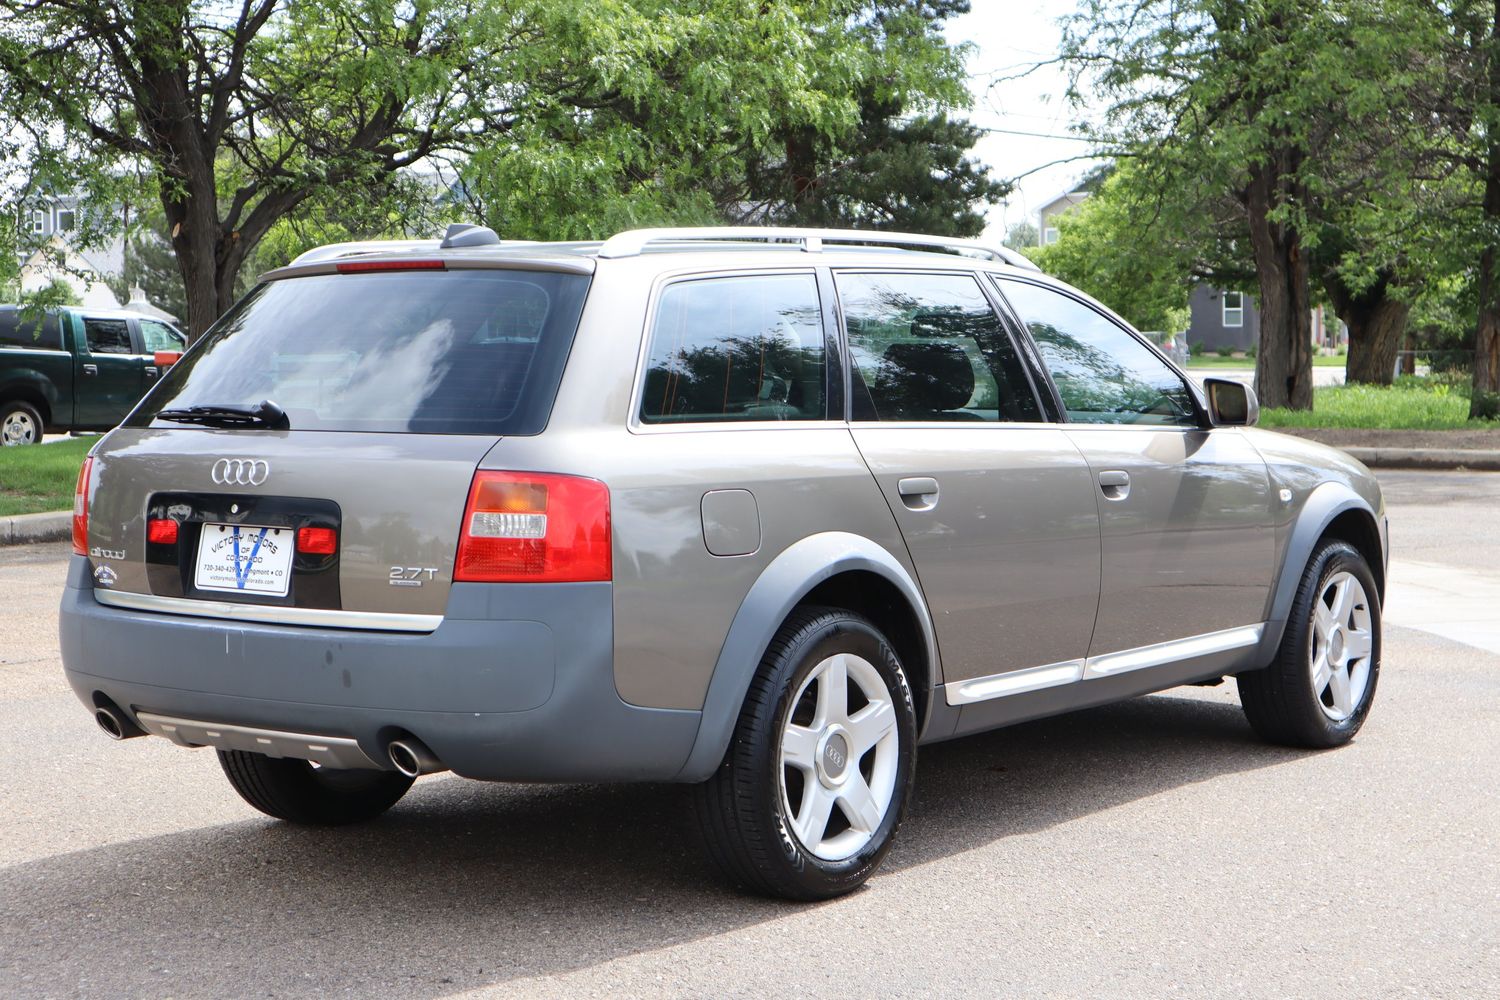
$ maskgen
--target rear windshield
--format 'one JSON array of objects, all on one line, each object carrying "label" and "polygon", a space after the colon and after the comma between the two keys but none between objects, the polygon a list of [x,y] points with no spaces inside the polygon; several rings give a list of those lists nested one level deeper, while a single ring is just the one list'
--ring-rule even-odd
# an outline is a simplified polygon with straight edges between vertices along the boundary
[{"label": "rear windshield", "polygon": [[[371,431],[446,434],[526,435],[539,433],[546,424],[590,281],[582,275],[472,269],[320,275],[271,281],[254,290],[213,327],[203,341],[177,363],[126,425],[149,426],[159,411],[197,406],[251,406],[270,399],[284,409],[292,430]],[[183,426],[162,419],[158,426]]]}]

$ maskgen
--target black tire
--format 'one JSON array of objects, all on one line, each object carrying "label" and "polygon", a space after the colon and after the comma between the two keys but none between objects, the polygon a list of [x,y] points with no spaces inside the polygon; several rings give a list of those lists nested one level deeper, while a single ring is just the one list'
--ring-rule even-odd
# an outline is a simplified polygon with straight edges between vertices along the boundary
[{"label": "black tire", "polygon": [[306,761],[289,758],[274,758],[261,754],[234,750],[217,752],[222,769],[237,792],[250,805],[271,817],[302,825],[333,826],[364,822],[379,816],[401,799],[415,780],[397,772],[368,769],[348,770],[315,767]]},{"label": "black tire", "polygon": [[[1381,612],[1379,596],[1371,570],[1363,556],[1350,544],[1337,540],[1321,545],[1309,560],[1295,596],[1276,658],[1265,669],[1239,674],[1237,680],[1242,706],[1254,731],[1266,741],[1285,746],[1313,749],[1330,748],[1348,743],[1363,725],[1373,702],[1379,673],[1381,649]],[[1324,706],[1329,696],[1314,689],[1313,664],[1319,642],[1314,625],[1316,602],[1321,601],[1332,580],[1342,572],[1352,575],[1364,590],[1365,600],[1360,606],[1369,616],[1370,647],[1367,679],[1351,713],[1339,720],[1330,716]]]},{"label": "black tire", "polygon": [[44,421],[38,409],[30,403],[19,400],[11,400],[0,404],[0,445],[23,445],[40,443],[45,430]]},{"label": "black tire", "polygon": [[[716,773],[693,791],[694,808],[711,860],[731,883],[761,894],[803,901],[826,899],[852,891],[869,879],[890,849],[906,808],[915,762],[916,719],[911,692],[900,661],[883,635],[866,619],[844,610],[814,607],[797,610],[779,630],[765,654],[749,689],[725,759]],[[820,663],[837,653],[853,653],[877,671],[894,710],[894,751],[894,784],[886,810],[865,844],[844,860],[825,860],[806,849],[796,835],[783,791],[782,732],[797,711],[806,711],[807,692],[798,704],[791,703]],[[848,755],[828,754],[853,786],[855,768],[867,780],[875,766],[875,749],[856,753],[857,747],[841,743]],[[851,827],[841,804],[827,831],[841,822]],[[826,754],[831,744],[819,743]]]}]

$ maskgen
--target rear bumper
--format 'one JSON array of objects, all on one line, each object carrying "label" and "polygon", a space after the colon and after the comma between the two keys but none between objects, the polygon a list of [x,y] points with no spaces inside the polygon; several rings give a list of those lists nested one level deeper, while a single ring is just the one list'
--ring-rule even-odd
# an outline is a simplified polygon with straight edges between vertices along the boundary
[{"label": "rear bumper", "polygon": [[61,608],[60,637],[64,669],[75,692],[88,707],[107,697],[138,722],[138,712],[271,730],[352,739],[369,759],[385,764],[387,742],[404,732],[420,738],[457,775],[488,780],[547,781],[670,780],[682,769],[697,734],[700,712],[635,707],[620,700],[614,687],[612,593],[610,584],[455,584],[443,622],[431,633],[372,632],[225,621],[108,607],[95,600],[86,558],[74,556]]}]

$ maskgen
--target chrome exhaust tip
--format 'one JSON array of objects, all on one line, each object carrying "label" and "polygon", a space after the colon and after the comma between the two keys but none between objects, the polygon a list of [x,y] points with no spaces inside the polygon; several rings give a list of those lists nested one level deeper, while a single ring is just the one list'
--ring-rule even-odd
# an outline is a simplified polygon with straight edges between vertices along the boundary
[{"label": "chrome exhaust tip", "polygon": [[101,706],[96,709],[95,720],[100,729],[112,740],[121,740],[134,738],[146,735],[145,731],[135,725],[117,709],[112,706]]},{"label": "chrome exhaust tip", "polygon": [[442,771],[447,769],[435,755],[420,741],[411,737],[391,741],[387,747],[388,758],[395,769],[405,776],[414,778],[421,775]]}]

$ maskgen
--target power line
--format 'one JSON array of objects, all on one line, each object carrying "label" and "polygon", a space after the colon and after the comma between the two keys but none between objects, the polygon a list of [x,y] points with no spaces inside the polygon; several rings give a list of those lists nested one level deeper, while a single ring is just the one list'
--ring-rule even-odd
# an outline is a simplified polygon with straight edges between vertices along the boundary
[{"label": "power line", "polygon": [[1022,136],[1061,140],[1097,144],[1099,140],[1082,136],[1053,134],[1029,131],[978,126],[973,126],[978,130],[986,133]]}]

